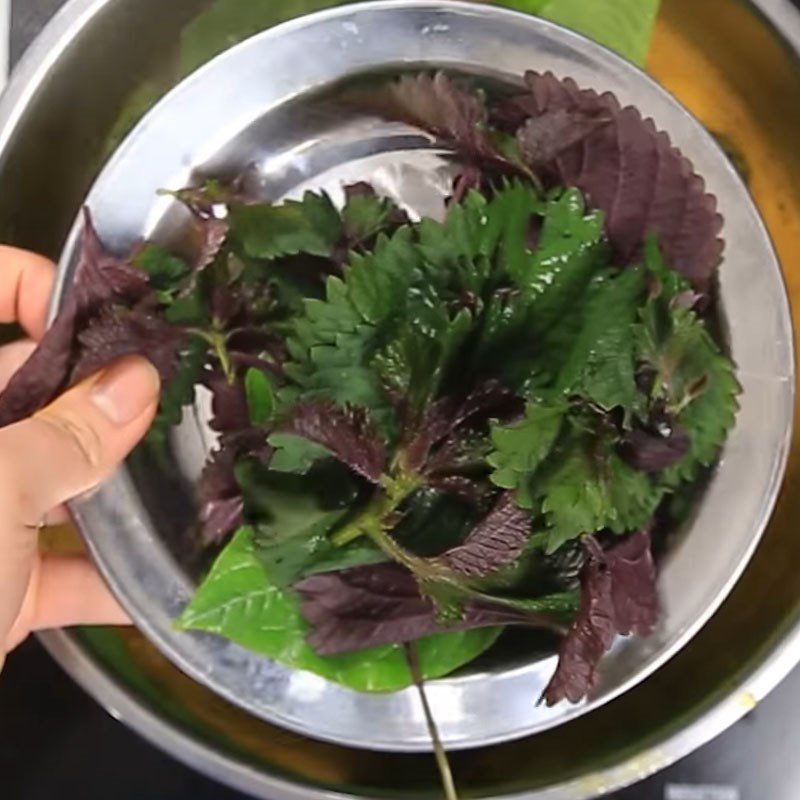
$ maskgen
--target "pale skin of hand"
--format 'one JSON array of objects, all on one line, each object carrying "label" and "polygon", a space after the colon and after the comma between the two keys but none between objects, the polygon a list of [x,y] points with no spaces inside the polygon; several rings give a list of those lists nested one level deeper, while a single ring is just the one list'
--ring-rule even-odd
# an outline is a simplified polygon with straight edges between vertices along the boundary
[{"label": "pale skin of hand", "polygon": [[[76,625],[129,624],[129,620],[104,583],[93,564],[84,556],[42,555],[37,547],[40,523],[53,524],[67,519],[63,504],[90,491],[109,476],[145,434],[155,414],[158,402],[159,382],[155,369],[143,359],[127,358],[66,392],[47,408],[22,422],[0,429],[0,670],[8,653],[35,630]],[[30,339],[0,348],[0,387],[4,387],[44,333],[47,308],[55,276],[54,265],[45,258],[0,245],[0,323],[18,322]]]}]

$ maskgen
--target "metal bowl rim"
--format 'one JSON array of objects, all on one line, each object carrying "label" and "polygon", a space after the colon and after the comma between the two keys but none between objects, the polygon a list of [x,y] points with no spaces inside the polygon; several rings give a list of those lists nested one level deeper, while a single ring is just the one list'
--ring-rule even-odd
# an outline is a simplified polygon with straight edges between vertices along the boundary
[{"label": "metal bowl rim", "polygon": [[[12,80],[9,88],[0,103],[0,153],[4,150],[16,125],[22,117],[27,103],[35,94],[49,69],[89,19],[106,4],[109,0],[71,0],[51,22],[28,53]],[[752,676],[751,680],[760,687],[761,691],[752,691],[757,700],[770,689],[797,660],[792,657],[790,644],[800,638],[800,633],[796,632],[786,642],[774,649],[772,654]],[[75,651],[71,654],[60,651],[56,644],[66,642],[67,638],[62,634],[51,634],[45,637],[61,661],[79,653],[79,647],[74,645]],[[757,6],[774,23],[779,13],[768,0],[756,0]],[[723,719],[718,730],[722,729],[744,713],[744,708],[736,707]],[[791,18],[797,32],[800,28],[797,24],[800,18],[796,15]],[[726,700],[717,705],[721,709],[730,705]],[[692,749],[693,744],[678,753],[676,757]],[[681,738],[682,734],[678,734],[669,741]],[[80,681],[90,684],[90,678]],[[791,9],[787,9],[790,15],[795,14]],[[770,670],[770,665],[777,669]]]},{"label": "metal bowl rim", "polygon": [[[713,600],[663,648],[628,677],[603,694],[565,713],[563,717],[514,730],[448,744],[453,750],[502,743],[560,724],[565,724],[623,694],[657,670],[682,648],[708,620],[732,589],[752,556],[770,517],[785,471],[791,438],[794,391],[794,359],[792,355],[785,398],[788,415],[781,428],[785,431],[780,452],[773,462],[760,518],[739,561],[720,585]],[[397,0],[378,0],[333,8],[292,19],[255,35],[220,54],[179,83],[149,111],[105,166],[103,174],[125,159],[128,144],[187,86],[198,84],[221,63],[238,51],[264,44],[295,30],[322,23],[356,12],[365,13],[399,10]],[[691,113],[648,75],[613,52],[581,35],[550,22],[508,9],[458,1],[404,0],[401,9],[460,12],[474,17],[515,19],[519,24],[548,31],[556,40],[580,42],[582,47],[603,51],[605,58],[629,70],[635,70],[652,91],[671,103],[717,151],[722,151]],[[90,548],[106,578],[126,605],[139,626],[166,656],[181,664],[181,669],[228,700],[253,712],[247,701],[178,654],[181,648],[152,625],[147,615],[128,600],[125,588],[104,562],[99,547],[81,520],[84,502],[73,504],[75,515]],[[344,741],[341,735],[313,729],[276,711],[263,717],[305,735],[336,742]],[[777,265],[778,261],[765,227],[738,175],[726,159],[727,170],[742,188],[742,201],[747,204],[770,252],[772,264]],[[54,312],[68,279],[69,255],[80,231],[81,222],[77,221],[60,266],[59,280],[54,299]],[[427,750],[429,746],[416,741],[393,740],[374,744],[377,748],[400,752]],[[791,320],[784,283],[778,311],[784,323]],[[787,333],[788,348],[793,352],[793,341],[790,322]],[[347,741],[355,746],[365,746],[364,741],[353,738]],[[504,674],[512,675],[516,670],[504,670]]]}]

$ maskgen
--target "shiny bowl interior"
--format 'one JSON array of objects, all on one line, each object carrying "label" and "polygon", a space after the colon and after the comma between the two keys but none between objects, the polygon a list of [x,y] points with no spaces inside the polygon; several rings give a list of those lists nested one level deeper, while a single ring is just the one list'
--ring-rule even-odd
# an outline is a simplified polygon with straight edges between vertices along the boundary
[{"label": "shiny bowl interior", "polygon": [[[335,95],[350,80],[399,68],[443,66],[507,85],[529,68],[573,77],[581,85],[615,92],[623,104],[632,103],[667,131],[707,181],[725,219],[726,255],[720,272],[719,295],[728,341],[742,387],[737,424],[691,521],[674,539],[659,568],[663,616],[657,631],[646,639],[619,640],[604,662],[601,685],[586,703],[549,708],[535,704],[553,669],[553,656],[491,661],[429,685],[428,692],[443,740],[451,749],[486,745],[529,735],[566,722],[626,692],[679,650],[718,607],[744,568],[766,524],[782,478],[791,428],[794,382],[791,324],[780,270],[768,236],[740,178],[713,138],[659,86],[619,57],[577,35],[540,20],[492,7],[440,2],[384,2],[334,9],[273,28],[220,56],[170,93],[136,128],[106,165],[86,199],[101,234],[112,248],[125,250],[144,235],[164,239],[181,226],[172,200],[157,197],[158,188],[178,188],[203,175],[230,176],[254,165],[270,199],[319,184],[330,187],[362,177],[389,176],[400,198],[413,206],[437,171],[437,152],[409,129],[342,112]],[[201,425],[187,426],[175,440],[176,469],[164,470],[143,452],[89,499],[74,505],[75,518],[105,576],[140,627],[171,660],[190,676],[257,716],[307,735],[368,748],[413,751],[431,747],[425,721],[414,691],[378,695],[353,692],[310,674],[286,668],[216,637],[177,632],[173,626],[200,575],[191,565],[188,533],[193,519],[190,486],[210,444]],[[78,221],[62,258],[57,301],[69,284],[75,263]],[[316,49],[324,58],[297,58]]]},{"label": "shiny bowl interior", "polygon": [[[752,709],[800,657],[800,586],[796,578],[799,450],[794,446],[783,496],[761,547],[728,601],[686,648],[646,682],[596,712],[541,735],[512,744],[470,751],[455,758],[456,775],[467,797],[578,800],[628,784],[686,754]],[[0,179],[14,190],[0,194],[0,227],[4,240],[55,256],[106,151],[106,142],[117,133],[119,115],[127,104],[172,74],[171,64],[187,22],[204,20],[206,0],[178,0],[168,5],[150,0],[74,0],[32,50],[0,107]],[[53,633],[45,641],[67,670],[115,714],[173,755],[232,785],[269,800],[437,796],[437,777],[426,758],[363,752],[319,743],[268,725],[234,707],[180,673],[138,634],[97,631],[90,636]],[[775,242],[793,299],[800,286],[800,192],[793,177],[800,173],[800,109],[786,99],[800,96],[800,69],[788,41],[751,4],[730,0],[664,0],[647,70],[682,100],[733,152]],[[800,17],[777,13],[787,36],[800,34]],[[57,546],[76,546],[70,535],[58,533]],[[154,63],[152,53],[165,53],[165,60]],[[764,11],[774,11],[777,3],[763,2]],[[99,68],[113,61],[115,70]],[[158,12],[159,25],[149,24]]]}]

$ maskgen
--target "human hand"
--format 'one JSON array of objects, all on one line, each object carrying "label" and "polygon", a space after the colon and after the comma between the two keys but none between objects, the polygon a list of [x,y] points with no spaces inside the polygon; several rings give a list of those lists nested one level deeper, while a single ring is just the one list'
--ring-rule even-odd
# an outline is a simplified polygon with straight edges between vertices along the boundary
[{"label": "human hand", "polygon": [[[31,418],[0,430],[0,669],[8,652],[35,630],[81,624],[126,624],[128,620],[87,557],[45,555],[38,552],[38,532],[43,523],[57,524],[67,518],[62,504],[87,492],[109,476],[147,431],[158,406],[159,379],[156,370],[143,359],[127,358],[73,388]],[[0,323],[18,322],[31,339],[0,348],[0,387],[4,387],[17,368],[26,360],[45,331],[47,307],[55,276],[54,264],[39,256],[0,246]]]}]

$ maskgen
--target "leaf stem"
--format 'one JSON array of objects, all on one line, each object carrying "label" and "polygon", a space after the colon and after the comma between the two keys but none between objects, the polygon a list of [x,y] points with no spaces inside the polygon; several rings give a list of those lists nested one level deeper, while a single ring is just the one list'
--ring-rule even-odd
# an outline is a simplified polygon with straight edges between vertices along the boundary
[{"label": "leaf stem", "polygon": [[[384,476],[379,492],[359,517],[332,536],[331,540],[334,545],[341,547],[363,536],[371,538],[385,550],[378,540],[382,535],[393,541],[385,534],[385,529],[392,526],[392,519],[401,505],[421,484],[420,476],[410,473],[400,473],[396,478]],[[396,555],[387,552],[394,560],[399,560]],[[398,552],[403,550],[396,545]]]},{"label": "leaf stem", "polygon": [[436,762],[441,778],[446,800],[458,800],[458,794],[447,754],[441,740],[435,720],[432,713],[424,686],[424,680],[420,666],[415,643],[407,643],[404,647],[411,675],[418,692],[424,712],[426,723],[433,745]]},{"label": "leaf stem", "polygon": [[206,330],[198,328],[190,328],[186,331],[203,339],[213,350],[220,363],[220,366],[227,381],[231,385],[235,384],[236,374],[227,347],[227,343],[229,334],[225,332],[216,330]]}]

